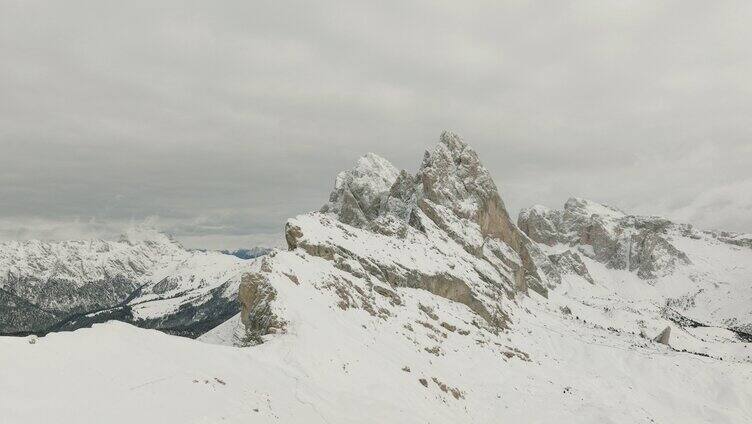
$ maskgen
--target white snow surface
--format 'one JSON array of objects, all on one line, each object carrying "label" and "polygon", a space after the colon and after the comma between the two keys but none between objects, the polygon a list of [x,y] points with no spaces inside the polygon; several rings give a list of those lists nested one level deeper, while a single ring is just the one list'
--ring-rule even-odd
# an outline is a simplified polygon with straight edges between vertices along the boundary
[{"label": "white snow surface", "polygon": [[[243,348],[209,344],[113,322],[69,333],[50,334],[31,345],[26,338],[0,337],[0,412],[4,423],[218,423],[276,422],[285,423],[381,423],[534,422],[583,423],[743,423],[752,421],[752,369],[748,363],[716,360],[672,351],[631,334],[616,334],[559,314],[539,298],[524,302],[531,313],[511,331],[497,336],[466,324],[472,317],[465,308],[418,290],[399,289],[408,305],[401,315],[385,321],[358,310],[341,311],[321,297],[325,295],[311,286],[291,284],[282,294],[286,308],[296,319],[287,334],[276,336],[259,346]],[[413,313],[418,302],[432,306],[443,320],[471,333],[466,336],[437,327],[445,337],[415,321],[434,322],[430,317]],[[423,349],[436,343],[434,337],[442,338],[443,354],[437,357]],[[459,391],[459,398],[442,390],[440,384]],[[413,332],[403,326],[412,322]]]}]

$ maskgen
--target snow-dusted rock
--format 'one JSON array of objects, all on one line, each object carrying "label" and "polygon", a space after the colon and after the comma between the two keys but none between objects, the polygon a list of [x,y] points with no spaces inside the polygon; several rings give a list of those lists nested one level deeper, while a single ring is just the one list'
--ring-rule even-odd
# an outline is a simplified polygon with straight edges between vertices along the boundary
[{"label": "snow-dusted rock", "polygon": [[330,196],[329,202],[322,208],[322,212],[330,212],[338,216],[341,221],[357,227],[363,227],[378,216],[387,194],[399,175],[399,171],[388,161],[373,153],[370,153],[359,159],[354,168],[340,173],[336,179],[335,187]]},{"label": "snow-dusted rock", "polygon": [[664,330],[653,339],[655,342],[666,345],[669,345],[671,331],[671,327],[667,326]]},{"label": "snow-dusted rock", "polygon": [[[691,231],[693,238],[681,236],[687,229],[656,218],[631,217],[614,209],[577,199],[568,202],[568,210],[558,215],[536,207],[540,224],[530,224],[551,243],[537,243],[508,221],[499,193],[471,150],[454,136],[444,133],[438,147],[428,152],[415,177],[402,170],[388,189],[382,182],[395,175],[370,175],[375,182],[359,182],[369,194],[353,213],[341,214],[342,205],[290,219],[285,227],[289,251],[276,251],[255,263],[241,285],[242,315],[201,337],[206,342],[253,346],[252,350],[266,361],[276,358],[296,371],[295,386],[331,387],[353,396],[330,411],[333,395],[305,397],[326,422],[389,421],[386,416],[434,422],[492,422],[501,418],[514,421],[568,422],[719,421],[749,417],[749,408],[732,398],[706,401],[699,386],[709,376],[720,388],[729,385],[743,391],[749,376],[749,344],[741,341],[734,331],[720,325],[732,318],[744,323],[751,309],[740,305],[752,292],[743,280],[752,267],[752,252],[702,232]],[[401,399],[386,401],[373,418],[356,408],[347,416],[347,405],[361,400],[365,392],[388,396],[394,392]],[[670,346],[666,337],[652,338],[668,326],[674,326]],[[548,297],[538,296],[525,289],[537,282]],[[681,257],[674,250],[686,253],[687,261],[667,262],[658,257]],[[629,255],[620,256],[626,239],[633,242]],[[331,198],[341,199],[339,182]],[[672,403],[650,401],[670,397]]]},{"label": "snow-dusted rock", "polygon": [[497,187],[486,168],[480,162],[477,153],[454,133],[444,132],[441,136],[439,145],[433,150],[426,153],[416,179],[420,182],[417,192],[421,194],[418,205],[422,210],[430,215],[431,205],[436,204],[448,209],[453,214],[443,214],[450,218],[442,225],[442,220],[436,220],[451,235],[457,233],[454,228],[464,226],[463,219],[478,225],[482,239],[498,239],[511,247],[521,259],[522,265],[521,279],[524,284],[543,294],[558,280],[556,273],[544,275],[539,268],[549,266],[547,259],[522,231],[512,222],[502,200]]},{"label": "snow-dusted rock", "polygon": [[615,208],[579,198],[570,198],[566,203],[563,210],[551,210],[541,206],[536,206],[522,211],[518,218],[518,225],[533,240],[551,246],[560,244],[572,247],[577,246],[585,247],[581,251],[614,269],[625,269],[636,273],[642,278],[648,279],[669,274],[679,265],[690,263],[688,256],[670,243],[668,233],[673,223],[662,218],[628,215]]},{"label": "snow-dusted rock", "polygon": [[710,234],[719,240],[725,243],[742,247],[752,248],[752,234],[741,234],[723,231],[707,231],[706,234]]}]

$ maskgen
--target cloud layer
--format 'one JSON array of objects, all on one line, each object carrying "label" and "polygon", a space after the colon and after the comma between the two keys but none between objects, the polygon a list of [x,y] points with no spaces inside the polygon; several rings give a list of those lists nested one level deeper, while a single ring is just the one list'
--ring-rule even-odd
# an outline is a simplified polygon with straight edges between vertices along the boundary
[{"label": "cloud layer", "polygon": [[537,202],[557,208],[570,196],[588,197],[634,212],[665,215],[705,227],[752,232],[752,119],[751,3],[745,2],[615,2],[532,3],[512,2],[200,2],[100,1],[52,2],[4,0],[0,10],[0,238],[74,238],[78,235],[111,237],[127,225],[149,219],[190,246],[237,247],[251,243],[278,244],[285,218],[320,207],[337,173],[371,150],[410,170],[416,170],[423,150],[435,143],[442,128],[454,129],[475,147],[501,187],[503,197],[513,212]]}]

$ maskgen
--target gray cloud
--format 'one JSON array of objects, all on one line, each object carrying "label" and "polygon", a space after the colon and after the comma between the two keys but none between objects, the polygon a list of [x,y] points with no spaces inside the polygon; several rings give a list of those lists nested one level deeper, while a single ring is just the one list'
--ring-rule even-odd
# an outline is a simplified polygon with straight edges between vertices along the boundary
[{"label": "gray cloud", "polygon": [[557,207],[570,195],[592,198],[635,212],[666,215],[707,227],[752,232],[750,165],[752,161],[752,57],[750,53],[752,6],[746,2],[615,2],[532,3],[510,2],[146,2],[83,1],[49,2],[4,0],[0,10],[0,238],[112,237],[125,226],[148,219],[189,245],[216,247],[278,242],[285,218],[320,207],[337,173],[371,150],[412,171],[443,128],[456,130],[477,149],[501,187],[511,211],[536,203]]}]

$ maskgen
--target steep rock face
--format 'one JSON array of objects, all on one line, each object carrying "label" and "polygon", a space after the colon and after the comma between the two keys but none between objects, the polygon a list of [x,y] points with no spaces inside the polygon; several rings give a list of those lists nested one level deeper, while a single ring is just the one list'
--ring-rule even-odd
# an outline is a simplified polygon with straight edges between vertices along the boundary
[{"label": "steep rock face", "polygon": [[[456,216],[473,222],[479,226],[482,238],[502,240],[516,252],[522,263],[522,282],[544,295],[548,284],[546,277],[538,270],[542,266],[550,266],[547,259],[523,232],[512,223],[498,190],[487,169],[482,166],[476,152],[455,134],[444,132],[441,136],[439,145],[431,152],[426,153],[417,178],[421,182],[418,192],[423,194],[419,205],[424,211],[430,207],[429,201],[447,208]],[[547,277],[555,281],[558,274],[552,272]]]},{"label": "steep rock face", "polygon": [[399,172],[384,159],[372,154],[360,159],[354,169],[339,174],[328,204],[322,208],[322,212],[333,212],[342,223],[384,234],[404,236],[408,225],[422,231],[419,211],[473,255],[483,257],[485,243],[500,241],[510,247],[519,263],[507,258],[502,259],[513,271],[517,289],[525,291],[529,287],[544,295],[558,280],[558,272],[543,273],[542,269],[554,270],[555,266],[510,219],[496,186],[488,171],[481,163],[476,152],[456,135],[450,132],[443,132],[437,147],[426,152],[417,174],[413,177],[405,171]]},{"label": "steep rock face", "polygon": [[302,250],[311,256],[324,259],[334,268],[345,273],[333,279],[339,294],[354,292],[361,297],[363,290],[357,289],[360,280],[365,280],[368,291],[373,291],[371,287],[381,287],[391,292],[398,287],[425,290],[436,295],[465,305],[492,327],[504,327],[508,318],[500,308],[501,302],[514,297],[514,286],[510,269],[470,255],[460,245],[444,236],[439,228],[422,213],[416,212],[426,233],[408,227],[404,237],[397,238],[345,225],[326,215],[316,214],[300,216],[288,222],[288,240],[293,240],[291,247]]},{"label": "steep rock face", "polygon": [[235,299],[244,260],[216,252],[187,251],[164,235],[151,230],[137,229],[124,234],[119,241],[68,241],[52,243],[38,241],[8,242],[0,244],[0,322],[0,333],[11,334],[75,329],[108,319],[117,319],[183,335],[196,336],[236,314],[239,308]]},{"label": "steep rock face", "polygon": [[571,250],[567,250],[563,252],[549,255],[551,262],[557,266],[557,271],[563,274],[573,274],[579,276],[590,283],[595,285],[595,282],[588,270],[587,267],[578,253]]},{"label": "steep rock face", "polygon": [[[568,256],[554,263],[512,222],[490,174],[481,164],[475,151],[454,134],[445,132],[434,149],[427,151],[416,175],[397,170],[383,158],[370,154],[360,159],[353,169],[339,174],[329,201],[319,212],[300,216],[288,221],[285,234],[290,252],[277,252],[264,260],[265,264],[244,279],[240,293],[261,293],[255,287],[261,284],[279,289],[277,284],[289,284],[289,275],[298,275],[306,262],[316,262],[320,267],[314,277],[298,281],[333,292],[338,299],[337,304],[342,309],[358,308],[386,319],[394,314],[394,308],[403,307],[399,289],[418,289],[463,305],[478,317],[477,323],[494,331],[508,327],[515,298],[531,289],[545,296],[549,288],[557,284],[562,274],[580,271],[585,266]],[[275,301],[264,295],[259,309],[259,294],[240,299],[243,306],[242,320],[248,329],[250,338],[258,340],[267,322],[278,321],[284,314],[274,310]],[[283,262],[289,271],[279,272]]]},{"label": "steep rock face", "polygon": [[563,210],[552,210],[539,206],[524,210],[519,214],[518,225],[531,239],[549,246],[562,245],[588,247],[580,251],[614,269],[624,269],[638,274],[641,278],[648,279],[668,275],[678,266],[692,263],[686,254],[675,247],[670,241],[669,233],[673,225],[670,221],[657,217],[645,217],[628,215],[614,208],[578,198],[571,198],[566,203]]},{"label": "steep rock face", "polygon": [[355,167],[348,171],[341,172],[336,178],[335,187],[330,196],[329,202],[322,208],[322,212],[330,212],[338,216],[340,221],[358,227],[366,226],[371,221],[378,217],[387,193],[398,176],[399,172],[392,164],[375,154],[370,153],[358,160]]},{"label": "steep rock face", "polygon": [[[241,321],[246,329],[246,339],[242,342],[248,345],[262,343],[262,336],[272,333],[283,332],[285,328],[285,322],[272,311],[271,305],[276,297],[277,293],[265,274],[260,272],[243,274],[238,295],[238,300],[242,306],[241,313]],[[260,269],[265,272],[269,272],[268,262],[262,261]]]}]

